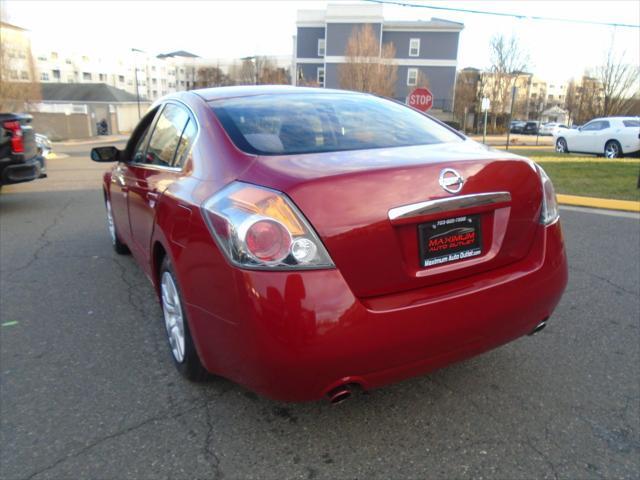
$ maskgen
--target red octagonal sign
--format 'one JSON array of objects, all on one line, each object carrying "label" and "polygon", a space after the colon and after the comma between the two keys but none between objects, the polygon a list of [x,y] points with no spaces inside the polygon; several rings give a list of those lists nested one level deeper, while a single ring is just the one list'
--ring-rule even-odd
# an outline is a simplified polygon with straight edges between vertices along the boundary
[{"label": "red octagonal sign", "polygon": [[420,87],[413,90],[410,94],[408,98],[408,105],[421,111],[425,112],[431,109],[433,105],[433,98],[432,94],[428,88],[424,88]]}]

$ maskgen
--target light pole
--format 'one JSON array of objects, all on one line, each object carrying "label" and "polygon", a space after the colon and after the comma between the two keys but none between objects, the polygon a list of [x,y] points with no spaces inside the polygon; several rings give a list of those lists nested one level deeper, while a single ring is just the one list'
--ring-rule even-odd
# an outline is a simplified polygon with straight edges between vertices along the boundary
[{"label": "light pole", "polygon": [[[510,108],[509,119],[507,125],[507,133],[506,150],[510,149],[509,148],[510,134],[512,117],[513,115],[513,111],[516,98],[517,88],[515,84],[512,88],[512,99]],[[517,82],[517,78],[516,76],[516,80]]]},{"label": "light pole", "polygon": [[[135,60],[135,54],[134,56],[134,72],[136,88],[137,103],[137,107],[139,119],[141,118],[141,113],[140,98],[138,81],[137,68],[137,63]],[[142,51],[138,49],[134,48],[130,48],[133,53],[138,52],[142,53]]]}]

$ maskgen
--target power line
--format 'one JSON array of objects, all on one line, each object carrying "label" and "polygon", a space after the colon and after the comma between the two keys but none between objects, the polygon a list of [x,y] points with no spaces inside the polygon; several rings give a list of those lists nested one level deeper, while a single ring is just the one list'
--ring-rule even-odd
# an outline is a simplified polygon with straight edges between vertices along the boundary
[{"label": "power line", "polygon": [[450,11],[474,14],[488,15],[514,18],[523,20],[527,19],[531,20],[561,22],[604,26],[630,28],[640,28],[640,25],[618,23],[600,22],[596,21],[550,17],[531,15],[523,15],[500,12],[494,12],[478,10],[439,6],[423,4],[410,3],[401,1],[387,0],[364,0],[372,3],[385,4],[408,7],[419,8],[424,8],[434,10]]}]

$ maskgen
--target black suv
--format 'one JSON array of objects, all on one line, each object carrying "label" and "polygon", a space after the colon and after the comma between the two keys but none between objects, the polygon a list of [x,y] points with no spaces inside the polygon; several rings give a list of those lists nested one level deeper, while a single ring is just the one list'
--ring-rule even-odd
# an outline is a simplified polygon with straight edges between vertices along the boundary
[{"label": "black suv", "polygon": [[34,131],[31,124],[32,120],[31,115],[12,113],[0,113],[0,123],[2,127],[0,139],[0,187],[4,185],[31,181],[44,176],[44,159],[39,155]]}]

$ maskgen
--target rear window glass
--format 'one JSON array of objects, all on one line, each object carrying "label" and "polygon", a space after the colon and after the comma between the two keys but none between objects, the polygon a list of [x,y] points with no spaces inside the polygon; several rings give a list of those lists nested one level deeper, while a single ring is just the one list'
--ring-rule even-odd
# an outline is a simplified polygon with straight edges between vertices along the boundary
[{"label": "rear window glass", "polygon": [[625,127],[640,127],[640,120],[624,120],[623,123]]},{"label": "rear window glass", "polygon": [[281,95],[262,95],[213,101],[211,105],[226,131],[238,148],[249,153],[269,155],[311,153],[421,145],[451,142],[462,142],[463,138],[430,118],[400,104],[370,95],[354,94],[302,93]]}]

